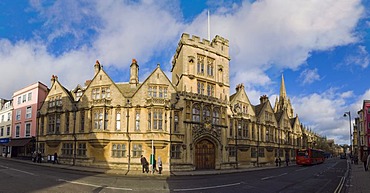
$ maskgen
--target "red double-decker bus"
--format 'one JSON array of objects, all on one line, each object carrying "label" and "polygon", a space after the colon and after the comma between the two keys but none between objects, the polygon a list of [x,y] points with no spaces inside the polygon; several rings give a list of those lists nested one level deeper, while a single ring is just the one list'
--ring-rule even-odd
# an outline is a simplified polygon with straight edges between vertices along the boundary
[{"label": "red double-decker bus", "polygon": [[311,165],[323,163],[325,160],[325,158],[324,151],[316,149],[303,149],[299,150],[296,150],[296,164],[299,165]]}]

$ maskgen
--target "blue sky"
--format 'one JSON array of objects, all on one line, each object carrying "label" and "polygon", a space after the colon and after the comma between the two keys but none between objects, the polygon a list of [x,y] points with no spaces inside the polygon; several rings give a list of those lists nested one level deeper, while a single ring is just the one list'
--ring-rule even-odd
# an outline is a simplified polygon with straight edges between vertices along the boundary
[{"label": "blue sky", "polygon": [[230,78],[232,95],[237,84],[243,83],[249,98],[254,105],[258,104],[260,96],[266,94],[273,105],[279,91],[281,74],[284,74],[287,92],[295,111],[302,123],[317,133],[332,139],[341,144],[349,144],[349,119],[343,116],[344,112],[351,111],[353,120],[357,115],[357,111],[361,109],[362,101],[370,99],[370,86],[367,76],[370,72],[370,21],[369,16],[370,2],[358,0],[327,0],[323,1],[293,0],[226,1],[210,0],[206,1],[200,0],[131,0],[118,1],[108,0],[62,0],[58,1],[24,0],[0,0],[0,64],[2,75],[0,86],[0,97],[9,99],[15,91],[38,81],[50,86],[50,78],[53,74],[58,76],[61,83],[69,89],[93,77],[93,66],[97,58],[115,82],[127,82],[129,78],[127,72],[132,58],[136,58],[140,66],[140,78],[142,82],[155,68],[158,62],[170,78],[171,60],[182,32],[207,38],[207,9],[211,12],[211,37],[219,35],[229,40],[230,46]]}]

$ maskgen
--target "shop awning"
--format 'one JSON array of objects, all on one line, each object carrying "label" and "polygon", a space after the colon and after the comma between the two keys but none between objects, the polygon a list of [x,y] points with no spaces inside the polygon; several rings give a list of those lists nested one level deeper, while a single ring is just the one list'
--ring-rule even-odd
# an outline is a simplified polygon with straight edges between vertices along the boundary
[{"label": "shop awning", "polygon": [[1,138],[0,140],[0,144],[5,144],[9,143],[10,139],[9,141],[9,138]]},{"label": "shop awning", "polygon": [[11,146],[24,146],[29,143],[32,139],[33,138],[28,138],[26,139],[10,139],[12,140],[8,143],[4,145]]}]

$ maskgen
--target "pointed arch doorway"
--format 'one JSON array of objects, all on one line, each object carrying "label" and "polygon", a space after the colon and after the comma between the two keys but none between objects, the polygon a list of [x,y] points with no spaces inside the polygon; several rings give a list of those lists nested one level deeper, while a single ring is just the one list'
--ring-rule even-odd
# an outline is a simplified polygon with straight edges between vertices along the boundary
[{"label": "pointed arch doorway", "polygon": [[210,169],[215,169],[215,156],[216,158],[215,151],[215,146],[210,140],[206,139],[201,139],[195,146],[195,160],[196,168],[197,170]]}]

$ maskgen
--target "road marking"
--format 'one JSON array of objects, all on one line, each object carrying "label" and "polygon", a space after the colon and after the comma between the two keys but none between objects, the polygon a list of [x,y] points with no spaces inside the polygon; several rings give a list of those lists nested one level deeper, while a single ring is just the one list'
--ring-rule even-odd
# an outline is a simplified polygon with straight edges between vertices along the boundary
[{"label": "road marking", "polygon": [[276,177],[274,176],[268,176],[270,177],[261,178],[261,180],[265,180]]},{"label": "road marking", "polygon": [[233,184],[228,184],[215,186],[203,187],[194,188],[180,189],[174,189],[172,190],[176,192],[179,191],[189,191],[200,190],[213,189],[218,188],[227,187],[239,185],[242,183],[235,183]]},{"label": "road marking", "polygon": [[133,190],[130,188],[122,188],[116,187],[104,186],[92,184],[80,182],[72,181],[70,181],[62,179],[58,179],[58,181],[61,181],[73,184],[83,185],[87,186],[96,187],[108,189],[122,190],[131,191]]},{"label": "road marking", "polygon": [[347,168],[345,173],[344,176],[342,176],[340,181],[337,187],[334,192],[334,193],[338,193],[342,192],[342,187],[343,189],[344,184],[346,181],[346,179],[349,175],[349,170],[350,162],[347,162]]},{"label": "road marking", "polygon": [[4,166],[0,166],[0,167],[4,167],[3,168],[12,170],[27,174],[34,176],[38,176],[33,173],[21,170],[19,170],[17,169]]},{"label": "road marking", "polygon": [[278,175],[279,177],[282,176],[287,175],[289,173],[285,173]]},{"label": "road marking", "polygon": [[296,172],[308,169],[306,168],[302,168],[294,171],[296,171]]},{"label": "road marking", "polygon": [[261,180],[265,180],[277,177],[283,176],[289,174],[287,173],[282,173],[282,174],[275,176],[270,176],[262,178],[261,179]]}]

